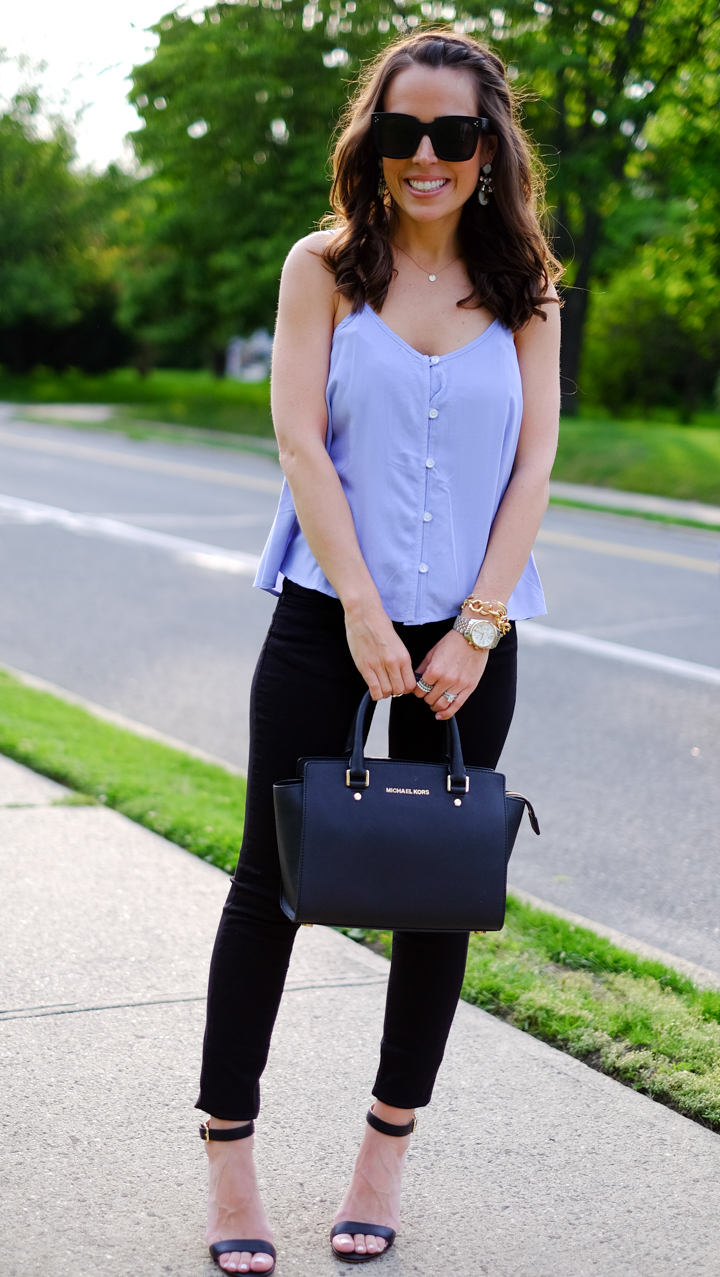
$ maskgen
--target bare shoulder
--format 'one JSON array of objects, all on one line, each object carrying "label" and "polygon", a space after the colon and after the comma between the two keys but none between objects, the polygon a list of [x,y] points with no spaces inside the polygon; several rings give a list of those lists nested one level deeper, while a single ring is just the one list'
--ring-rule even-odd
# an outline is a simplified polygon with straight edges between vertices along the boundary
[{"label": "bare shoulder", "polygon": [[287,256],[283,270],[283,282],[290,280],[303,286],[315,289],[325,287],[331,293],[334,289],[334,279],[333,274],[324,261],[323,255],[332,237],[331,232],[317,231],[304,237],[295,243]]},{"label": "bare shoulder", "polygon": [[560,345],[560,309],[559,296],[555,285],[549,281],[540,303],[542,314],[533,316],[513,335],[518,352],[541,350],[547,353]]}]

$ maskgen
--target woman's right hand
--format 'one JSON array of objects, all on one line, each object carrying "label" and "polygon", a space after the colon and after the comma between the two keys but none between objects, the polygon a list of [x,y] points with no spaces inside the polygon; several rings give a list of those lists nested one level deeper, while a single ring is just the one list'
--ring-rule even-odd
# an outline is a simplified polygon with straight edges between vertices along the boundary
[{"label": "woman's right hand", "polygon": [[345,611],[346,633],[351,654],[358,669],[367,683],[372,699],[376,701],[391,696],[414,692],[416,685],[416,679],[408,651],[381,605],[377,603],[373,606],[354,607]]}]

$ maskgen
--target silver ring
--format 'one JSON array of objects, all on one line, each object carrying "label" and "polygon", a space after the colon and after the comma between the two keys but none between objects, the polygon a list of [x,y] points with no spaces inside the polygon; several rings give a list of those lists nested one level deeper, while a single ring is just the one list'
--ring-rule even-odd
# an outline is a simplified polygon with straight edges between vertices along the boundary
[{"label": "silver ring", "polygon": [[420,678],[416,680],[417,687],[422,691],[427,694],[433,690],[435,685],[428,684],[424,679]]},{"label": "silver ring", "polygon": [[446,691],[442,695],[448,702],[448,704],[452,704],[457,697],[458,694],[456,694]]}]

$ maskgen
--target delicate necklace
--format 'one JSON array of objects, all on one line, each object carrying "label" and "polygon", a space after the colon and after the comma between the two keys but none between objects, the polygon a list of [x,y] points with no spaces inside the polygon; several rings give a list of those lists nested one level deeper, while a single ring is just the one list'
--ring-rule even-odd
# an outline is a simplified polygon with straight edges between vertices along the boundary
[{"label": "delicate necklace", "polygon": [[[428,280],[431,282],[435,282],[438,274],[442,273],[460,259],[457,256],[448,263],[435,274],[428,274]],[[409,259],[417,268],[426,273],[425,268],[421,267],[410,254],[403,249],[398,245],[394,246]]]}]

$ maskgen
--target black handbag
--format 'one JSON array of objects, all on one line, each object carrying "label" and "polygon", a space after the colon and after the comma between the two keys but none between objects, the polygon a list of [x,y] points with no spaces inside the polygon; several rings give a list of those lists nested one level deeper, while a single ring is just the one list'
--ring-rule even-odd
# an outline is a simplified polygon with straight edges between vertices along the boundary
[{"label": "black handbag", "polygon": [[280,905],[291,921],[335,926],[442,931],[499,930],[504,925],[507,865],[526,806],[534,833],[540,832],[532,806],[524,796],[505,792],[505,776],[487,768],[465,767],[456,719],[447,720],[448,761],[436,763],[364,758],[364,744],[375,707],[367,691],[359,707],[352,730],[352,746],[342,758],[303,758],[298,761],[298,777],[274,784],[274,802],[283,888]]}]

